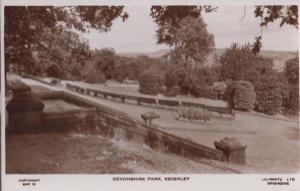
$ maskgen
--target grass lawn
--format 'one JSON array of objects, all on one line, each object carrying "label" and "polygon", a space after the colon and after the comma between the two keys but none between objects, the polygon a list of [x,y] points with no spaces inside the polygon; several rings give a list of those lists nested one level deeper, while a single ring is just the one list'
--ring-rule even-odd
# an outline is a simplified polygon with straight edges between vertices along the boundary
[{"label": "grass lawn", "polygon": [[96,135],[68,134],[36,134],[34,135],[15,135],[7,137],[6,144],[6,172],[9,174],[65,174],[114,174],[145,173],[234,173],[228,170],[223,164],[208,160],[203,159],[202,161],[195,162],[176,155],[159,153],[147,147],[119,141],[113,140]]}]

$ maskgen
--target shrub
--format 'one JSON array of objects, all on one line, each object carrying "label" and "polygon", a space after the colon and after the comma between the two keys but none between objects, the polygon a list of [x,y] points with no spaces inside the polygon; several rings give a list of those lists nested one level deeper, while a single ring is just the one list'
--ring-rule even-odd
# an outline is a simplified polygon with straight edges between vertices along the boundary
[{"label": "shrub", "polygon": [[270,73],[270,74],[267,73],[258,78],[254,84],[255,91],[256,95],[256,100],[255,107],[257,111],[265,113],[269,115],[275,115],[278,111],[279,113],[282,103],[282,94],[281,85],[277,77],[274,73]]},{"label": "shrub", "polygon": [[226,101],[227,101],[227,103],[228,107],[233,108],[234,108],[234,104],[233,100],[235,92],[235,82],[233,81],[229,81],[228,80],[226,89],[223,95],[223,100]]},{"label": "shrub", "polygon": [[286,62],[284,70],[284,73],[287,78],[289,83],[292,84],[298,84],[299,82],[299,58],[297,57],[294,58],[286,61]]},{"label": "shrub", "polygon": [[277,75],[279,82],[281,91],[282,101],[282,110],[283,110],[287,111],[289,107],[290,88],[290,86],[287,79],[283,73],[277,73]]},{"label": "shrub", "polygon": [[99,70],[95,69],[92,67],[88,67],[86,74],[85,82],[92,83],[104,83],[106,79],[105,80],[105,76],[103,72]]},{"label": "shrub", "polygon": [[42,72],[41,67],[37,66],[36,66],[33,71],[32,74],[35,76],[41,76]]},{"label": "shrub", "polygon": [[170,97],[174,97],[180,94],[180,87],[176,85],[174,86],[173,86],[167,89],[164,95]]},{"label": "shrub", "polygon": [[46,72],[49,77],[59,78],[59,79],[63,78],[64,74],[64,73],[60,67],[56,64],[53,64],[47,68]]},{"label": "shrub", "polygon": [[253,86],[250,82],[244,81],[239,81],[235,83],[234,91],[234,95],[233,100],[234,108],[247,111],[250,111],[254,109],[254,107],[256,96],[255,91]]},{"label": "shrub", "polygon": [[169,89],[175,86],[178,86],[177,77],[178,77],[178,73],[180,73],[180,69],[179,67],[175,65],[172,65],[167,69],[164,81],[164,85]]},{"label": "shrub", "polygon": [[289,102],[288,107],[288,111],[291,115],[292,114],[298,115],[299,113],[299,86],[295,85],[297,86],[290,86]]},{"label": "shrub", "polygon": [[157,94],[163,91],[163,76],[159,71],[155,70],[148,70],[144,72],[141,75],[139,82],[139,91],[144,94],[156,95]]},{"label": "shrub", "polygon": [[210,121],[211,117],[211,113],[208,110],[199,108],[191,107],[181,107],[179,111],[178,116],[180,118],[184,118],[190,120],[197,120]]},{"label": "shrub", "polygon": [[190,90],[190,92],[193,96],[198,97],[207,97],[209,94],[209,86],[205,85],[203,85],[193,84]]}]

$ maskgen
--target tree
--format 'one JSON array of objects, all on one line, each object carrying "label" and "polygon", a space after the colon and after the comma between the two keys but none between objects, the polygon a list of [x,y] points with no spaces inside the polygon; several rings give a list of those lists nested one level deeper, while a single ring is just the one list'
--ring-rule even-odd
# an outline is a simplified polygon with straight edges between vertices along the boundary
[{"label": "tree", "polygon": [[139,91],[142,93],[146,94],[155,95],[162,92],[163,88],[163,76],[160,71],[154,70],[147,70],[142,73],[142,74],[139,81]]},{"label": "tree", "polygon": [[233,80],[242,80],[251,81],[256,80],[258,76],[273,70],[273,60],[259,56],[252,53],[250,44],[247,44],[240,46],[236,43],[233,43],[230,48],[226,49],[224,53],[220,56],[221,72],[221,78],[224,80],[230,79]]},{"label": "tree", "polygon": [[64,73],[60,67],[58,66],[60,65],[54,64],[53,64],[47,68],[47,75],[50,77],[57,78],[61,79],[64,75]]},{"label": "tree", "polygon": [[105,76],[101,70],[97,69],[96,68],[92,63],[90,63],[85,67],[85,71],[86,77],[85,75],[84,81],[90,83],[104,83],[105,81]]},{"label": "tree", "polygon": [[197,18],[187,17],[182,19],[179,24],[179,28],[174,29],[174,45],[173,45],[176,56],[180,57],[184,64],[183,64],[185,69],[188,70],[188,65],[195,63],[203,63],[208,55],[213,50],[214,46],[214,38],[212,34],[208,33],[207,28],[206,30],[206,25],[201,17]]},{"label": "tree", "polygon": [[113,76],[115,72],[115,66],[117,58],[117,57],[114,50],[112,49],[104,48],[102,49],[97,49],[92,52],[92,59],[95,64],[96,67],[104,73],[106,79],[110,79],[114,77]]},{"label": "tree", "polygon": [[[183,69],[183,73],[178,76],[179,80],[179,85],[184,93],[187,93],[192,89],[189,76],[190,76],[193,69],[198,65],[203,63],[208,55],[214,48],[214,42],[213,35],[207,32],[206,26],[201,17],[197,18],[189,17],[185,17],[179,22],[178,26],[172,26],[170,27],[168,23],[166,27],[172,28],[172,41],[166,41],[165,43],[171,47],[172,49],[170,53],[170,62],[173,64],[178,65],[179,68]],[[163,24],[160,28],[163,32],[165,26]]]},{"label": "tree", "polygon": [[76,33],[72,31],[64,30],[53,32],[49,30],[45,30],[41,38],[40,45],[40,49],[35,51],[34,57],[37,59],[37,65],[41,67],[42,72],[52,64],[58,64],[66,74],[66,78],[70,78],[72,72],[76,73],[75,70],[78,70],[76,75],[79,81],[81,80],[83,75],[83,70],[84,66],[90,58],[90,53],[89,46],[87,40],[82,38]]},{"label": "tree", "polygon": [[191,17],[196,19],[200,17],[203,10],[206,12],[211,12],[215,10],[216,8],[212,6],[152,6],[150,15],[151,15],[154,21],[159,27],[160,28],[156,31],[157,35],[157,40],[158,44],[161,44],[174,45],[175,41],[174,29],[180,28],[179,24],[181,20],[187,17]]},{"label": "tree", "polygon": [[187,93],[192,89],[191,80],[195,79],[190,75],[195,65],[203,63],[208,55],[214,49],[214,39],[212,34],[208,33],[206,26],[201,16],[202,9],[209,13],[215,9],[211,6],[152,6],[150,14],[159,27],[157,31],[156,30],[158,44],[166,44],[172,49],[169,55],[170,62],[183,69],[183,73],[176,77],[182,92]]},{"label": "tree", "polygon": [[287,60],[285,64],[284,73],[287,78],[289,83],[295,85],[299,84],[299,59],[300,58],[297,57],[293,58],[289,60]]},{"label": "tree", "polygon": [[43,48],[42,40],[45,33],[47,31],[54,33],[64,30],[68,30],[75,29],[79,31],[84,32],[91,28],[95,29],[101,32],[106,32],[111,28],[113,19],[120,17],[124,20],[128,17],[127,13],[123,11],[124,6],[88,6],[66,7],[40,6],[6,6],[4,11],[5,17],[5,31],[4,35],[6,64],[11,64],[18,65],[19,68],[29,68],[32,66],[32,62],[27,61],[33,58],[33,52],[37,51]]},{"label": "tree", "polygon": [[285,24],[293,26],[298,29],[298,5],[290,5],[286,6],[280,5],[269,5],[265,6],[259,5],[260,6],[255,6],[254,16],[260,18],[261,20],[260,25],[261,29],[261,33],[259,36],[255,37],[255,40],[252,47],[252,52],[256,54],[259,53],[262,46],[262,41],[261,43],[263,31],[263,27],[267,27],[268,24],[273,22],[277,20],[281,20],[280,25],[281,28]]},{"label": "tree", "polygon": [[[260,26],[261,28],[261,34],[256,37],[251,49],[253,53],[258,54],[262,46],[262,39],[263,27],[266,27],[268,24],[281,19],[280,26],[281,27],[286,24],[291,25],[298,28],[298,5],[289,5],[285,6],[281,5],[269,5],[265,6],[260,5],[256,6],[255,5],[254,16],[255,17],[261,18]],[[189,16],[196,18],[200,16],[204,9],[204,12],[209,13],[217,10],[218,7],[210,6],[152,6],[151,11],[151,15],[154,20],[160,27],[167,23],[171,26],[176,26],[179,21],[183,18]],[[173,37],[172,34],[172,28],[167,27],[160,32],[157,32],[158,39],[158,43],[172,42]],[[246,6],[244,10],[246,12]]]},{"label": "tree", "polygon": [[139,79],[144,70],[155,69],[159,70],[163,68],[160,68],[161,64],[160,65],[160,60],[156,58],[152,58],[146,55],[140,55],[136,57],[135,62],[136,63],[135,67],[136,67],[134,71],[136,72],[136,79]]}]

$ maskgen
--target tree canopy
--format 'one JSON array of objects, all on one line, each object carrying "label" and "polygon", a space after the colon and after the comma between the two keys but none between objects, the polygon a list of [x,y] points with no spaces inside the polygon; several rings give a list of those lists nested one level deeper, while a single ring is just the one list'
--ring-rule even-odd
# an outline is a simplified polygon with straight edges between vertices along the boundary
[{"label": "tree canopy", "polygon": [[160,28],[156,31],[157,33],[157,41],[160,45],[161,44],[163,43],[171,46],[175,44],[174,40],[175,36],[174,35],[174,30],[180,28],[179,24],[181,20],[187,17],[198,18],[201,16],[201,12],[204,10],[206,12],[211,12],[215,10],[216,8],[212,6],[152,6],[151,8],[151,12],[150,14],[154,21],[159,27]]},{"label": "tree canopy", "polygon": [[273,61],[270,59],[264,58],[258,55],[253,54],[251,50],[251,45],[247,44],[240,46],[236,43],[233,43],[230,48],[227,48],[220,58],[221,70],[221,78],[224,80],[230,79],[235,80],[250,80],[250,81],[254,80],[257,76],[267,72],[271,71],[273,66]]},{"label": "tree canopy", "polygon": [[[209,13],[217,10],[219,8],[215,6],[152,6],[150,15],[160,28],[157,30],[158,43],[160,44],[163,43],[172,44],[173,40],[173,35],[172,27],[167,27],[161,28],[163,26],[173,26],[177,27],[180,20],[188,16],[196,18],[200,17],[203,12]],[[280,20],[280,27],[285,25],[289,25],[293,26],[298,29],[298,5],[265,5],[267,6],[260,5],[256,5],[254,12],[254,17],[261,18],[260,24],[261,30],[261,34],[255,37],[255,40],[252,46],[252,52],[257,53],[261,50],[262,44],[263,28],[269,24],[275,21]]]},{"label": "tree canopy", "polygon": [[41,43],[46,32],[55,33],[65,30],[69,30],[73,29],[84,32],[92,28],[97,30],[100,32],[105,32],[109,31],[112,25],[112,21],[120,16],[123,20],[127,19],[128,15],[123,9],[123,6],[87,6],[65,7],[41,6],[7,6],[4,11],[5,17],[5,33],[4,37],[5,45],[5,53],[6,63],[11,63],[19,65],[20,67],[28,65],[28,62],[32,62],[33,52],[45,48]]}]

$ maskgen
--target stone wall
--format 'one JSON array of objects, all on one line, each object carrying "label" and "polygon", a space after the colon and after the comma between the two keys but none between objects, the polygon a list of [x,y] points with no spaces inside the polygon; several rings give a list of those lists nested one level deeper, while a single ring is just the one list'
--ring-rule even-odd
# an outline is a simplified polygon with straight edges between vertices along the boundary
[{"label": "stone wall", "polygon": [[50,94],[38,94],[43,99],[54,99],[58,98],[70,101],[85,107],[81,110],[77,111],[69,111],[65,112],[44,114],[43,117],[44,125],[43,130],[47,131],[64,132],[69,131],[87,133],[95,133],[100,134],[106,137],[133,142],[139,144],[145,144],[156,150],[164,152],[174,153],[191,159],[203,157],[218,160],[222,160],[223,152],[196,143],[168,133],[154,127],[150,127],[139,121],[132,118],[126,114],[102,105],[93,101],[88,100],[72,94],[64,92],[55,92]]}]

